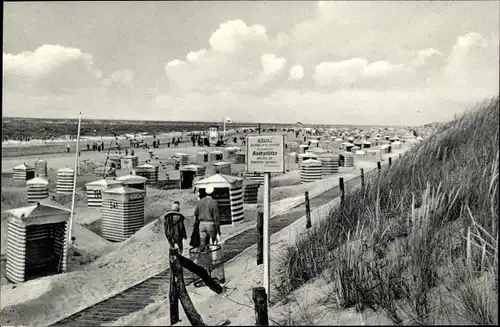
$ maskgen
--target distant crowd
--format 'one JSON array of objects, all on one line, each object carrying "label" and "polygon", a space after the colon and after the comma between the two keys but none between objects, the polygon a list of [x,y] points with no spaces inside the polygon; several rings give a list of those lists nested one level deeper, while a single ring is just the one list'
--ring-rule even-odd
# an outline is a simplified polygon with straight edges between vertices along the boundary
[{"label": "distant crowd", "polygon": [[[32,140],[38,140],[47,141],[52,140],[63,139],[76,140],[76,135],[53,134],[51,133],[44,136],[31,135],[25,136],[3,136],[3,142],[11,140],[15,141],[28,142]],[[200,144],[200,146],[203,146],[203,140],[200,140],[200,136],[205,136],[207,132],[201,132],[201,134],[194,135],[196,144]],[[177,138],[172,138],[171,142],[166,143],[169,147],[170,145],[177,146],[182,139],[181,136]],[[249,132],[254,132],[258,130],[257,128],[253,128],[249,129],[244,129],[241,131],[245,134]],[[268,131],[272,132],[278,130],[275,128],[269,128],[267,129],[262,129],[262,131]],[[294,131],[294,129],[283,129],[283,131]],[[133,141],[134,145],[137,141],[134,139],[129,139]],[[94,151],[98,151],[98,146],[97,144]],[[237,134],[241,132],[240,130],[236,129]]]},{"label": "distant crowd", "polygon": [[[90,151],[90,148],[92,151],[96,151],[100,152],[105,150],[105,146],[103,141],[94,141],[91,146],[88,142],[86,145],[87,151]],[[117,145],[119,146],[119,144],[117,141]],[[69,148],[69,145],[68,146]]]}]

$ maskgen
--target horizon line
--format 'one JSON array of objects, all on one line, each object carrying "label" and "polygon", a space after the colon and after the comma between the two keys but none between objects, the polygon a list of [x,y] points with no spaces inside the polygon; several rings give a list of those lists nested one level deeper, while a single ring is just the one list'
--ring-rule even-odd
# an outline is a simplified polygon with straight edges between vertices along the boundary
[{"label": "horizon line", "polygon": [[[104,121],[109,122],[113,121],[120,122],[143,122],[166,123],[192,123],[215,124],[223,124],[223,121],[214,121],[168,120],[137,119],[123,119],[101,118],[86,118],[82,117],[81,121]],[[444,123],[435,121],[433,122],[425,123],[421,125],[399,124],[390,124],[386,125],[376,124],[332,124],[299,122],[303,125],[314,126],[340,126],[338,127],[349,126],[374,127],[395,127],[422,126],[437,123]],[[72,118],[59,118],[37,117],[15,116],[2,116],[2,123],[4,118],[13,119],[24,119],[47,120],[78,120],[78,117]],[[233,120],[229,125],[234,124],[242,125],[243,124],[279,125],[297,125],[298,122],[242,122]]]}]

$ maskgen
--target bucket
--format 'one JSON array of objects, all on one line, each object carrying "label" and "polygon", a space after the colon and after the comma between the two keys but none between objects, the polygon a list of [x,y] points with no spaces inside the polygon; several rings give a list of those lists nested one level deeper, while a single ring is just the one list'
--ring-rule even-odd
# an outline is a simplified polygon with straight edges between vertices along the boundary
[{"label": "bucket", "polygon": [[[200,246],[196,248],[191,248],[189,251],[189,255],[191,260],[196,264],[202,267],[210,274],[211,262],[210,258],[208,257],[208,253],[206,250],[202,250]],[[194,285],[197,287],[203,286],[204,284],[200,278],[195,274],[191,272],[192,280],[194,280]]]},{"label": "bucket", "polygon": [[210,244],[212,245],[208,245],[208,250],[210,254],[210,259],[211,257],[212,264],[216,264],[220,262],[222,262],[223,256],[222,251],[222,247],[218,244]]},{"label": "bucket", "polygon": [[[211,277],[220,283],[225,283],[225,277],[222,248],[220,244],[209,244],[206,249],[198,248],[193,248],[189,250],[190,257],[193,262],[202,267],[209,273]],[[197,287],[204,286],[204,284],[200,278],[194,274],[193,275],[194,285]]]},{"label": "bucket", "polygon": [[223,255],[222,246],[219,244],[209,244],[208,249],[209,256],[211,263],[211,277],[217,280],[221,284],[225,283],[225,275],[224,268]]}]

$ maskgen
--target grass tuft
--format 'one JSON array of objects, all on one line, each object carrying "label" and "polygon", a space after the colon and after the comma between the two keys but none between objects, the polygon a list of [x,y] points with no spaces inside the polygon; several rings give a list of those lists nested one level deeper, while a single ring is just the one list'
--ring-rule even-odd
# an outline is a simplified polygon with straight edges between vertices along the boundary
[{"label": "grass tuft", "polygon": [[396,324],[427,324],[456,322],[476,324],[490,324],[498,322],[496,303],[498,294],[489,290],[498,288],[498,274],[499,136],[499,97],[485,101],[459,118],[440,126],[435,133],[416,146],[390,167],[384,167],[379,173],[365,177],[365,189],[357,188],[346,194],[344,206],[332,209],[328,217],[286,249],[282,255],[281,262],[285,281],[280,291],[287,294],[327,271],[326,277],[336,285],[333,292],[338,306],[342,308],[356,307],[359,311],[368,308],[382,311]]}]

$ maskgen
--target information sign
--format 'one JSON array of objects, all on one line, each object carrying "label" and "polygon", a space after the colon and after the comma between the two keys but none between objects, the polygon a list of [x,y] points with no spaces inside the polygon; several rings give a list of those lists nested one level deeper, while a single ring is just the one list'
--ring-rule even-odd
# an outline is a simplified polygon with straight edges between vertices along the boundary
[{"label": "information sign", "polygon": [[282,173],[285,171],[284,140],[284,135],[260,135],[256,136],[247,136],[247,160],[246,171],[252,173]]}]

